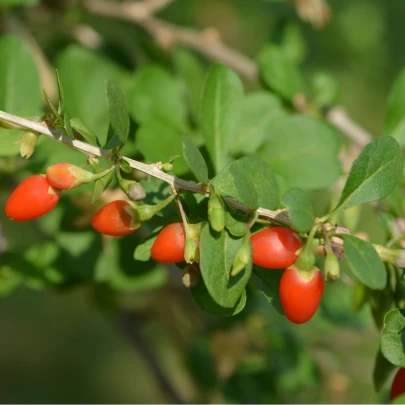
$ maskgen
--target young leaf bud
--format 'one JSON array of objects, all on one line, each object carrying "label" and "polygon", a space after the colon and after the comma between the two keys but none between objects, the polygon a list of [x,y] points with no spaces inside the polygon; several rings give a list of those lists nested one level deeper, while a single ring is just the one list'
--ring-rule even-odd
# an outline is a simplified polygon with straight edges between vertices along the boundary
[{"label": "young leaf bud", "polygon": [[211,226],[215,231],[220,232],[224,229],[225,225],[225,212],[222,205],[220,198],[216,194],[212,194],[209,199],[208,204],[208,215],[209,221]]},{"label": "young leaf bud", "polygon": [[328,252],[325,259],[324,267],[325,275],[327,279],[335,280],[339,278],[340,276],[340,267],[339,262],[337,258],[333,252]]},{"label": "young leaf bud", "polygon": [[251,262],[252,258],[252,247],[250,242],[250,238],[245,238],[244,242],[243,243],[239,249],[236,255],[234,260],[233,265],[231,272],[231,276],[235,276],[245,269],[247,265]]},{"label": "young leaf bud", "polygon": [[187,237],[184,252],[184,258],[187,263],[194,263],[199,262],[199,248],[197,242],[192,238],[191,237]]},{"label": "young leaf bud", "polygon": [[20,153],[21,157],[29,159],[34,152],[37,142],[39,136],[40,135],[33,132],[27,131],[26,131],[20,139],[15,142],[15,144],[20,144]]},{"label": "young leaf bud", "polygon": [[172,171],[173,169],[173,164],[171,163],[165,163],[163,164],[162,165],[162,170],[166,171],[164,172]]},{"label": "young leaf bud", "polygon": [[141,184],[134,181],[129,186],[127,192],[128,197],[133,201],[139,201],[143,200],[146,196],[146,192],[142,185]]}]

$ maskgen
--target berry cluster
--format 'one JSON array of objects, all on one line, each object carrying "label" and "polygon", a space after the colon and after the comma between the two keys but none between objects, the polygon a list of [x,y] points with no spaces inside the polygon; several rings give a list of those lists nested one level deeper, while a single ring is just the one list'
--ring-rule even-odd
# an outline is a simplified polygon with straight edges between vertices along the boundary
[{"label": "berry cluster", "polygon": [[[297,252],[302,246],[300,239],[291,229],[280,227],[272,227],[257,232],[251,238],[253,264],[272,270],[285,269],[281,278],[279,290],[281,304],[288,319],[292,322],[298,324],[304,323],[311,319],[320,304],[324,287],[324,283],[320,270],[315,267],[310,271],[302,271],[293,265],[298,258]],[[165,263],[179,263],[184,261],[184,253],[186,242],[186,235],[182,223],[174,223],[165,227],[159,234],[152,247],[151,254],[154,260]]]},{"label": "berry cluster", "polygon": [[[66,163],[59,163],[47,168],[46,175],[40,174],[32,176],[22,181],[12,193],[7,201],[5,208],[5,212],[8,217],[15,221],[24,221],[33,219],[41,216],[51,211],[58,203],[62,190],[70,190],[88,182],[93,181],[105,175],[105,172],[98,175],[92,173],[72,164]],[[138,229],[140,225],[136,212],[129,201],[120,200],[110,202],[104,206],[93,216],[91,224],[98,232],[108,235],[115,236],[127,235]]]},{"label": "berry cluster", "polygon": [[[254,234],[249,238],[250,233],[236,256],[231,275],[234,276],[244,269],[251,259],[254,265],[269,269],[285,269],[280,280],[279,292],[281,304],[288,319],[297,324],[307,322],[315,313],[320,303],[324,287],[324,282],[320,271],[314,265],[304,271],[294,264],[298,258],[297,254],[303,247],[299,237],[292,229],[281,227],[269,227]],[[6,203],[5,211],[10,220],[23,221],[42,216],[52,210],[58,203],[62,190],[68,190],[106,175],[111,169],[99,174],[94,174],[70,163],[59,163],[47,168],[46,175],[34,175],[24,180],[13,192]],[[91,224],[94,229],[103,234],[113,236],[123,236],[133,233],[146,221],[173,199],[174,195],[164,202],[155,206],[142,205],[137,206],[131,201],[121,200],[113,201],[105,205],[93,216]],[[195,225],[184,223],[171,223],[161,231],[154,242],[151,251],[151,257],[156,261],[166,263],[178,263],[186,261],[198,270],[199,256],[198,236],[189,230]],[[221,231],[224,227],[224,218],[222,204],[214,193],[208,204],[208,213],[211,227],[216,231]]]}]

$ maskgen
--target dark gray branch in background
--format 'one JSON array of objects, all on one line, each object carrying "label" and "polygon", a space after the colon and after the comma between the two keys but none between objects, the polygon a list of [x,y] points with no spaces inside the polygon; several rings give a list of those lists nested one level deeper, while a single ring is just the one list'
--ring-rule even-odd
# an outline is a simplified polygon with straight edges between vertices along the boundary
[{"label": "dark gray branch in background", "polygon": [[[259,81],[259,73],[256,64],[253,60],[230,48],[213,35],[206,35],[202,32],[181,27],[161,20],[153,15],[154,10],[147,8],[148,1],[138,2],[126,1],[118,3],[106,0],[84,0],[83,5],[91,13],[109,18],[114,18],[131,22],[143,28],[162,46],[168,48],[178,44],[186,46],[213,60],[221,62],[227,65],[247,79]],[[329,110],[325,118],[346,136],[359,146],[363,147],[374,139],[371,135],[352,120],[341,106],[336,106]],[[172,2],[167,0],[166,5]]]},{"label": "dark gray branch in background", "polygon": [[178,392],[174,388],[167,378],[154,354],[143,337],[140,332],[141,325],[139,323],[138,316],[134,313],[123,310],[119,310],[116,322],[119,328],[135,349],[138,350],[154,374],[163,392],[168,396],[171,403],[181,404],[184,403]]}]

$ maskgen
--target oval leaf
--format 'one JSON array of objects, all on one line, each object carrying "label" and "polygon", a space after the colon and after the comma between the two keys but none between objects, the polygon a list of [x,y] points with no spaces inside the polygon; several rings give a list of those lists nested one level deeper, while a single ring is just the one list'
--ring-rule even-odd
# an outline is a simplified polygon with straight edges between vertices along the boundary
[{"label": "oval leaf", "polygon": [[399,182],[403,171],[404,163],[401,149],[397,141],[391,137],[386,136],[376,139],[365,147],[353,164],[338,204],[334,212],[367,202],[383,199],[392,192]]},{"label": "oval leaf", "polygon": [[9,35],[5,35],[0,38],[0,53],[1,57],[0,70],[0,109],[7,111],[8,113],[22,115],[26,114],[31,115],[41,112],[41,103],[40,80],[37,68],[33,58],[30,53],[28,48],[24,42],[16,36]]},{"label": "oval leaf", "polygon": [[205,284],[210,295],[217,304],[225,308],[233,308],[239,300],[250,277],[252,269],[251,263],[240,273],[234,277],[230,276],[233,261],[238,250],[242,243],[242,239],[233,239],[225,230],[219,234],[211,229],[209,226],[205,226],[201,232],[200,241],[200,269]]},{"label": "oval leaf", "polygon": [[201,118],[202,132],[205,139],[205,143],[215,170],[217,174],[230,160],[229,152],[235,132],[236,128],[235,124],[239,114],[240,103],[243,98],[243,86],[238,76],[230,69],[220,64],[214,64],[209,70],[205,82],[203,92],[203,97],[201,107]]},{"label": "oval leaf", "polygon": [[315,215],[313,206],[310,199],[305,192],[298,188],[293,188],[288,190],[283,196],[281,201],[283,205],[287,208],[289,218],[293,226],[297,231],[302,232],[308,232],[312,227],[314,223],[315,219]]},{"label": "oval leaf", "polygon": [[179,81],[180,79],[184,84],[186,95],[190,109],[194,119],[198,122],[199,116],[200,101],[201,95],[201,90],[203,85],[205,73],[205,68],[201,60],[195,54],[185,49],[177,48],[173,53],[174,63]]},{"label": "oval leaf", "polygon": [[148,65],[137,70],[134,79],[134,84],[131,90],[128,104],[131,115],[138,123],[145,123],[151,121],[159,121],[168,124],[177,129],[184,130],[186,119],[186,111],[184,99],[179,87],[174,77],[161,67],[153,65]]},{"label": "oval leaf", "polygon": [[128,89],[130,77],[128,71],[104,57],[100,53],[78,45],[70,45],[63,50],[57,60],[57,64],[61,80],[64,86],[65,102],[65,107],[70,117],[78,117],[89,128],[96,133],[101,146],[105,144],[109,124],[109,120],[105,98],[105,79],[113,79],[122,89]]},{"label": "oval leaf", "polygon": [[240,201],[244,202],[247,205],[254,210],[258,208],[258,199],[256,190],[253,182],[250,176],[238,165],[230,165],[230,169],[233,176],[233,183],[240,197]]},{"label": "oval leaf", "polygon": [[291,102],[295,95],[304,91],[304,84],[296,63],[291,59],[287,53],[277,46],[271,45],[267,45],[260,53],[258,59],[258,64],[261,75],[265,83],[273,90],[279,94],[285,99]]},{"label": "oval leaf", "polygon": [[380,345],[382,353],[386,359],[396,366],[405,368],[405,310],[394,309],[387,313],[384,319],[384,324],[383,333],[380,339]]},{"label": "oval leaf", "polygon": [[305,189],[317,189],[330,186],[342,174],[338,155],[340,144],[338,133],[331,127],[322,121],[312,118],[298,115],[285,118],[277,121],[257,154],[268,163],[274,172],[282,176],[288,184]]},{"label": "oval leaf", "polygon": [[385,134],[396,138],[401,146],[405,146],[405,69],[403,69],[397,78],[392,88],[388,98],[388,102],[387,111],[385,119]]},{"label": "oval leaf", "polygon": [[237,314],[242,311],[245,306],[246,302],[246,292],[244,289],[241,296],[237,301],[233,308],[225,308],[216,303],[210,295],[203,281],[204,280],[200,280],[196,286],[190,290],[195,301],[202,309],[209,313],[213,315],[224,317],[228,317],[233,316]]},{"label": "oval leaf", "polygon": [[271,93],[265,91],[248,94],[242,102],[239,115],[237,119],[236,134],[231,146],[231,153],[236,156],[241,155],[247,155],[255,153],[269,135],[272,128],[279,119],[284,118],[287,114],[283,108],[279,99]]},{"label": "oval leaf", "polygon": [[97,137],[94,132],[84,125],[80,119],[78,118],[72,118],[71,120],[70,118],[70,123],[71,127],[75,130],[81,135],[82,135],[85,140],[91,144],[97,146],[99,146],[98,142]]},{"label": "oval leaf", "polygon": [[189,167],[199,182],[204,184],[208,184],[209,180],[208,175],[208,169],[205,161],[201,153],[190,137],[185,135],[182,135],[183,156]]},{"label": "oval leaf", "polygon": [[121,91],[119,87],[111,80],[106,80],[106,87],[107,101],[109,112],[110,122],[113,129],[115,133],[119,138],[121,143],[125,143],[127,139],[129,131],[129,116],[124,96]]},{"label": "oval leaf", "polygon": [[345,258],[351,270],[359,280],[372,289],[382,289],[385,287],[387,280],[387,276],[385,268],[374,247],[370,243],[347,234],[341,234],[340,237],[344,239],[344,248]]},{"label": "oval leaf", "polygon": [[[243,198],[241,194],[242,190],[241,184],[236,184],[234,180],[238,178],[238,173],[243,172],[245,176],[249,177],[250,181],[253,185],[257,196],[257,203],[255,200],[253,205],[269,209],[275,209],[278,207],[279,197],[278,185],[274,174],[268,164],[259,158],[252,156],[246,156],[230,164],[226,167],[211,181],[217,191],[223,195],[232,197],[249,205]],[[234,173],[234,167],[238,167],[236,175]]]}]

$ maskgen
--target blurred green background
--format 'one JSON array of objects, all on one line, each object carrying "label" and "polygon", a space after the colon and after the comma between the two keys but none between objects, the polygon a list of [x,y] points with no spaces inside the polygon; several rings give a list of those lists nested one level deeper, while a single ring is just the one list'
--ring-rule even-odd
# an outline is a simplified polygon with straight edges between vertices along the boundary
[{"label": "blurred green background", "polygon": [[[100,312],[98,296],[106,293],[102,287],[65,288],[61,291],[44,291],[33,281],[30,289],[23,287],[0,301],[0,402],[5,403],[166,403],[174,402],[251,403],[375,403],[388,402],[387,388],[378,396],[372,388],[372,372],[379,335],[373,324],[369,307],[354,314],[350,309],[353,286],[350,278],[328,285],[320,310],[310,323],[295,327],[274,311],[264,298],[249,291],[248,304],[244,311],[231,319],[219,319],[202,313],[179,282],[179,269],[171,268],[163,271],[170,282],[157,289],[119,296],[123,311],[120,316],[106,308]],[[341,101],[354,119],[376,136],[382,133],[387,94],[393,81],[405,62],[403,47],[405,5],[404,1],[356,0],[349,1],[329,0],[333,16],[324,29],[316,30],[309,24],[300,20],[292,4],[274,1],[246,0],[176,0],[158,16],[176,24],[202,29],[215,26],[226,44],[253,58],[265,42],[277,40],[284,24],[294,22],[300,29],[309,51],[302,70],[308,75],[315,71],[326,70],[333,74],[341,84]],[[5,8],[9,1],[0,0],[0,33],[9,33],[10,21],[16,22],[33,34],[51,63],[62,70],[64,51],[76,41],[71,28],[83,18],[69,2],[53,0],[39,2],[31,8]],[[130,25],[89,16],[85,22],[105,39],[100,52],[123,68],[133,69],[148,55],[164,61],[165,56],[144,33]],[[1,214],[6,239],[22,241],[26,249],[39,239],[35,225],[11,226]],[[378,240],[380,229],[369,216],[359,225]],[[10,178],[0,180],[0,199],[4,202],[11,187]],[[128,326],[136,338],[128,339]]]}]

